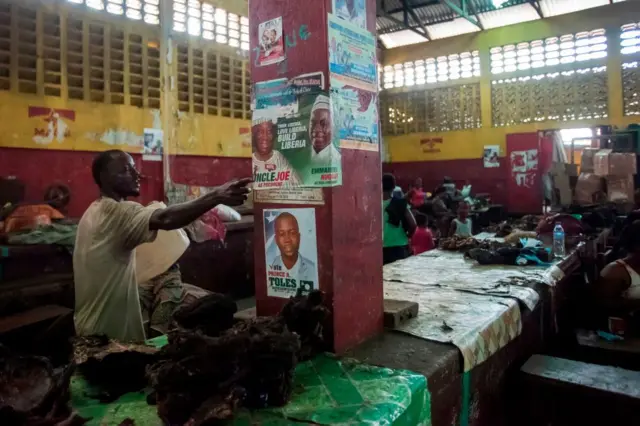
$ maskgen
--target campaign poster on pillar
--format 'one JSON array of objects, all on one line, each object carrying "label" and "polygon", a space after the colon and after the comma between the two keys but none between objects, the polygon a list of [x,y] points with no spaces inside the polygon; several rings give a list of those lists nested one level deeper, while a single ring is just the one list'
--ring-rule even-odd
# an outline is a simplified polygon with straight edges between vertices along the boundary
[{"label": "campaign poster on pillar", "polygon": [[362,88],[374,93],[378,91],[377,76],[376,39],[369,31],[355,26],[330,14],[328,14],[329,66],[331,76],[341,76],[349,84],[359,84]]},{"label": "campaign poster on pillar", "polygon": [[366,0],[333,0],[333,13],[338,17],[360,28],[366,28]]},{"label": "campaign poster on pillar", "polygon": [[377,93],[368,91],[356,85],[347,84],[340,76],[331,76],[331,101],[334,120],[334,133],[339,137],[341,149],[356,149],[370,151],[379,151],[379,127]]},{"label": "campaign poster on pillar", "polygon": [[258,61],[259,66],[264,66],[282,62],[285,58],[283,29],[282,22],[282,16],[268,21],[260,23],[258,27],[258,31],[260,47],[260,51]]},{"label": "campaign poster on pillar", "polygon": [[323,72],[300,75],[291,79],[279,79],[254,84],[255,108],[253,114],[252,142],[253,148],[252,163],[255,191],[304,187],[326,187],[340,185],[342,181],[341,156],[337,141],[333,137],[330,99],[326,90]]},{"label": "campaign poster on pillar", "polygon": [[294,208],[290,209],[267,209],[263,211],[265,242],[266,275],[267,293],[269,297],[288,298],[295,295],[300,288],[306,294],[319,287],[317,263],[317,248],[315,210],[311,208]]}]

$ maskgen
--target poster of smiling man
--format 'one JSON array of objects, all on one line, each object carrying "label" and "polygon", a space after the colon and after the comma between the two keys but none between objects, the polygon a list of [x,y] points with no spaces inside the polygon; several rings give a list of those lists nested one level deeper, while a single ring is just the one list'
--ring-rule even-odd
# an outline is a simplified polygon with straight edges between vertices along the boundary
[{"label": "poster of smiling man", "polygon": [[314,289],[319,289],[318,279],[315,210],[311,208],[297,208],[292,209],[264,209],[265,254],[267,277],[267,294],[271,297],[288,298],[296,295],[298,289],[302,289],[305,294]]}]

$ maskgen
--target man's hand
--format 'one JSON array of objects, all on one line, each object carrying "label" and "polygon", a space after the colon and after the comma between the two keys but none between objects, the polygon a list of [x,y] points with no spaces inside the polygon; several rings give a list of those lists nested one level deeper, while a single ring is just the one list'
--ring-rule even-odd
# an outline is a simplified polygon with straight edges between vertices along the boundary
[{"label": "man's hand", "polygon": [[234,180],[217,187],[210,191],[207,195],[216,200],[220,204],[231,206],[238,206],[243,204],[247,198],[247,194],[251,191],[247,187],[253,180],[250,178],[243,178],[245,179]]}]

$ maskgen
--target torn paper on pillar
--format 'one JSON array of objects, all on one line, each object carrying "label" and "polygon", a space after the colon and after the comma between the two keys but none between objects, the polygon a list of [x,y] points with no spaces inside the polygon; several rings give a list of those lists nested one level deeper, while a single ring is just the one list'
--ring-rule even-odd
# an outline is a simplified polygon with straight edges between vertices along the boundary
[{"label": "torn paper on pillar", "polygon": [[353,25],[330,14],[328,20],[329,59],[331,99],[334,121],[334,133],[342,149],[356,149],[370,151],[379,151],[379,122],[378,115],[376,41],[374,36],[366,30]]},{"label": "torn paper on pillar", "polygon": [[258,27],[258,31],[260,50],[258,61],[258,66],[264,66],[282,62],[285,58],[284,44],[283,25],[282,16],[268,21],[260,23]]},{"label": "torn paper on pillar", "polygon": [[313,208],[294,208],[292,209],[267,209],[263,211],[265,243],[266,277],[267,293],[268,297],[288,298],[295,295],[302,288],[303,294],[308,294],[311,290],[319,288],[317,263],[317,253],[315,211]]},{"label": "torn paper on pillar", "polygon": [[376,40],[374,35],[366,30],[353,25],[332,15],[328,15],[329,64],[329,68],[332,80],[335,76],[341,77],[344,83],[356,86],[374,93],[378,91],[377,77]]},{"label": "torn paper on pillar", "polygon": [[366,28],[366,0],[333,0],[333,11],[336,16],[352,24],[361,28]]},{"label": "torn paper on pillar", "polygon": [[255,106],[252,125],[252,141],[253,149],[252,162],[255,190],[282,189],[304,187],[324,187],[340,185],[342,181],[341,158],[340,150],[334,142],[330,102],[325,86],[324,73],[319,72],[297,76],[289,80],[279,79],[254,84]]},{"label": "torn paper on pillar", "polygon": [[341,149],[357,149],[369,151],[379,151],[379,122],[377,93],[364,90],[359,84],[353,85],[346,83],[339,78],[332,75],[331,82],[331,98],[335,129],[334,131],[339,139]]}]

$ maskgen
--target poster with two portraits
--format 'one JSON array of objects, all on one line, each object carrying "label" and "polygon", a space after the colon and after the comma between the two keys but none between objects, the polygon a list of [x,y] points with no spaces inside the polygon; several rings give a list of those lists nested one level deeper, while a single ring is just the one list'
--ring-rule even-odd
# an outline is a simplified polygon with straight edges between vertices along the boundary
[{"label": "poster with two portraits", "polygon": [[[323,73],[319,72],[298,76],[292,79],[279,79],[254,84],[254,104],[252,128],[252,158],[254,202],[297,204],[324,204],[322,188],[341,184],[342,175],[340,151],[334,143],[330,104]],[[287,298],[319,288],[316,236],[315,208],[310,208],[263,209],[267,293],[269,297]]]}]

